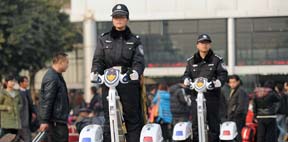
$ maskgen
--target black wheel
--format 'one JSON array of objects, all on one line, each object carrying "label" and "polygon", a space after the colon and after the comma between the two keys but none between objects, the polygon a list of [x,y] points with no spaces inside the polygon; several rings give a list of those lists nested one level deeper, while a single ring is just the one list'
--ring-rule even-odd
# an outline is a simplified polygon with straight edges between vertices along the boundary
[{"label": "black wheel", "polygon": [[192,140],[190,139],[185,139],[187,140],[179,141],[172,141],[175,142],[192,142]]}]

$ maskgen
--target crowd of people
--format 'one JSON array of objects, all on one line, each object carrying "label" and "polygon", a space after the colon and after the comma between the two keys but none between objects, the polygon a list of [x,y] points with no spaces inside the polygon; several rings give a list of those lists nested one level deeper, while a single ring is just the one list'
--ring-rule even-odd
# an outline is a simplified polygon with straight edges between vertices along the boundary
[{"label": "crowd of people", "polygon": [[[229,92],[220,94],[223,96],[219,103],[221,103],[219,115],[220,114],[221,122],[228,121],[232,121],[236,122],[238,131],[237,140],[242,142],[241,132],[246,123],[246,119],[249,106],[253,106],[254,117],[253,122],[258,125],[255,138],[259,142],[282,142],[287,141],[287,129],[288,123],[286,107],[282,102],[287,102],[288,92],[288,82],[282,84],[271,81],[267,81],[260,87],[256,87],[253,91],[248,93],[242,84],[241,78],[237,75],[232,75],[228,77],[226,85],[229,87]],[[194,103],[191,96],[191,90],[186,87],[181,83],[173,85],[163,90],[162,88],[163,84],[160,83],[158,87],[152,88],[147,95],[150,101],[148,103],[150,114],[154,116],[153,109],[154,105],[159,105],[159,113],[155,119],[150,119],[150,122],[155,122],[160,124],[162,128],[164,137],[167,141],[171,141],[172,137],[172,127],[178,122],[192,121],[196,117],[191,110],[191,102]],[[283,109],[281,112],[281,107],[285,107]]]},{"label": "crowd of people", "polygon": [[[284,142],[287,138],[287,114],[283,105],[286,101],[288,96],[288,81],[282,84],[271,81],[267,81],[260,87],[256,87],[253,92],[248,93],[244,87],[240,78],[238,75],[229,75],[226,84],[229,88],[228,92],[222,91],[221,95],[223,96],[220,102],[221,105],[219,114],[221,122],[228,120],[236,122],[238,131],[237,139],[241,142],[241,131],[245,124],[247,114],[249,105],[253,105],[253,111],[255,115],[254,122],[258,124],[256,139],[260,142],[270,142],[275,141]],[[16,139],[31,142],[31,134],[39,129],[41,122],[39,122],[39,109],[31,99],[31,95],[28,89],[29,83],[28,77],[24,76],[18,77],[18,81],[12,76],[7,76],[4,81],[0,96],[1,128],[1,136],[9,134],[16,134]],[[149,118],[154,117],[148,122],[159,123],[162,129],[163,136],[166,141],[172,141],[172,134],[173,126],[178,122],[192,121],[195,117],[191,108],[195,102],[192,91],[182,83],[173,84],[168,86],[167,83],[163,81],[149,88],[147,95],[148,100],[147,105],[149,112]],[[88,104],[84,101],[82,92],[72,90],[68,93],[69,103],[69,114],[68,125],[76,125],[79,133],[83,127],[92,124],[98,124],[103,126],[105,121],[104,116],[104,111],[102,101],[102,91],[101,87],[95,86],[90,88],[93,97]],[[158,107],[158,114],[151,112],[154,106]],[[19,89],[15,89],[16,82],[18,82]]]}]

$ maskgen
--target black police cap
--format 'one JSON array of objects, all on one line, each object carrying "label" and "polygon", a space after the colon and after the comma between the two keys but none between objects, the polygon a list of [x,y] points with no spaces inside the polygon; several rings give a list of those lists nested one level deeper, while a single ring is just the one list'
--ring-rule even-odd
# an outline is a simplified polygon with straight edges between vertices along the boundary
[{"label": "black police cap", "polygon": [[122,4],[118,4],[114,6],[112,10],[112,16],[111,14],[112,18],[114,16],[127,16],[125,17],[129,18],[129,11],[126,5]]},{"label": "black police cap", "polygon": [[197,42],[208,41],[208,42],[212,42],[212,41],[209,35],[207,34],[202,34],[198,36]]}]

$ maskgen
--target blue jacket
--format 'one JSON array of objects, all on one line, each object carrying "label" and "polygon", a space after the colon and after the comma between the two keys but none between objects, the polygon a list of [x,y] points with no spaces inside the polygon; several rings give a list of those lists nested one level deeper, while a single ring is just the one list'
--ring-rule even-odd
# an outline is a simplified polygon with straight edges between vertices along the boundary
[{"label": "blue jacket", "polygon": [[158,90],[154,98],[153,99],[153,104],[157,104],[159,96],[160,98],[160,100],[158,108],[158,117],[156,121],[156,122],[160,122],[161,120],[165,123],[172,123],[172,115],[170,107],[170,93],[168,91],[164,91],[160,90],[159,92]]}]

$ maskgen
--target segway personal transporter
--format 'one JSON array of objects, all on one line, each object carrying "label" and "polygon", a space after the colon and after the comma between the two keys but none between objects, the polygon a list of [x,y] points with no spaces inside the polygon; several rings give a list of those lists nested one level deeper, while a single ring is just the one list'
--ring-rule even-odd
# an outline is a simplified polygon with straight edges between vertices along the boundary
[{"label": "segway personal transporter", "polygon": [[205,78],[201,77],[197,78],[196,78],[194,82],[190,82],[190,89],[193,90],[193,89],[198,93],[197,96],[196,100],[197,104],[197,116],[198,128],[198,132],[199,142],[208,142],[208,128],[209,130],[207,123],[207,119],[206,100],[204,96],[204,91],[205,93],[207,89],[212,82],[207,82],[209,81]]},{"label": "segway personal transporter", "polygon": [[[91,82],[99,84],[105,84],[108,88],[109,86],[109,90],[107,98],[109,105],[109,117],[111,138],[111,142],[125,142],[125,134],[127,133],[125,124],[123,116],[122,106],[120,100],[120,98],[116,89],[117,85],[118,86],[119,82],[123,84],[127,84],[130,78],[129,77],[129,73],[121,74],[119,69],[116,67],[112,68],[110,68],[105,70],[103,75],[99,75],[97,79],[97,80]],[[103,141],[103,135],[100,136],[99,134],[92,135],[88,132],[92,130],[86,131],[88,130],[84,127],[80,134],[80,140],[78,141],[86,140],[90,138],[92,142],[96,141],[98,142],[99,140]],[[99,129],[101,127],[94,127],[95,129]],[[85,127],[92,127],[89,125]]]}]

